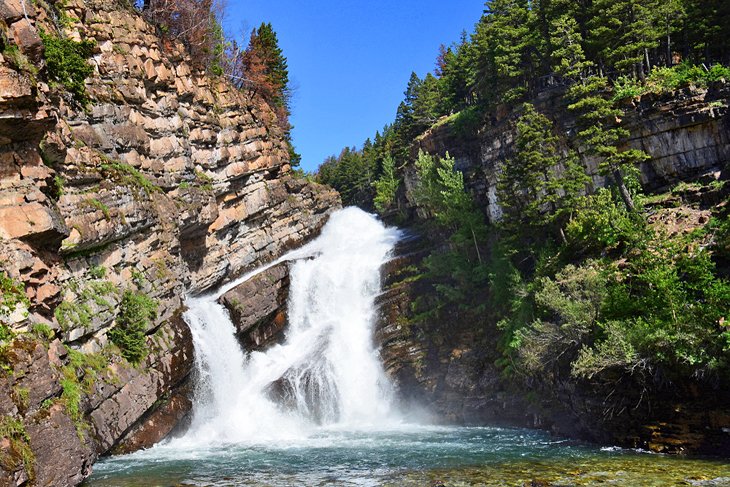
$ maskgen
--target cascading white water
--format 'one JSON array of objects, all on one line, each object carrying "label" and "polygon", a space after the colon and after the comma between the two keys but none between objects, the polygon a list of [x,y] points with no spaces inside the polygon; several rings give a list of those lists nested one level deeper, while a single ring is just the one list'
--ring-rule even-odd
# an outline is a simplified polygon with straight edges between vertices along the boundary
[{"label": "cascading white water", "polygon": [[256,273],[247,275],[212,295],[189,299],[185,318],[191,328],[195,345],[198,382],[192,423],[186,435],[171,442],[177,446],[223,443],[242,443],[301,438],[322,426],[356,429],[382,426],[389,421],[397,421],[392,402],[392,388],[383,370],[371,335],[376,312],[374,301],[380,290],[380,267],[388,258],[399,236],[398,230],[384,226],[372,216],[356,208],[347,208],[333,214],[319,237],[309,244],[288,254],[272,265],[285,260],[293,261],[290,272],[289,325],[284,343],[272,347],[264,352],[253,352],[246,356],[234,336],[234,327],[225,308],[217,302],[218,296]]}]

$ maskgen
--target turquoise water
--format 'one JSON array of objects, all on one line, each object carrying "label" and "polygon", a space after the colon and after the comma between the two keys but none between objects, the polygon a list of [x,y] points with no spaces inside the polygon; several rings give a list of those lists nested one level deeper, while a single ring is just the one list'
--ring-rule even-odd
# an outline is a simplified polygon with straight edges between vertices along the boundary
[{"label": "turquoise water", "polygon": [[603,448],[555,438],[543,432],[517,429],[440,427],[412,427],[386,432],[322,430],[302,440],[290,440],[275,444],[221,445],[213,447],[184,449],[179,444],[165,445],[131,455],[107,458],[95,465],[93,475],[84,485],[97,487],[154,486],[430,486],[442,484],[448,487],[479,485],[511,486],[534,485],[578,486],[587,485],[665,486],[680,485],[713,486],[730,486],[730,464],[721,460],[691,459],[611,448]]}]

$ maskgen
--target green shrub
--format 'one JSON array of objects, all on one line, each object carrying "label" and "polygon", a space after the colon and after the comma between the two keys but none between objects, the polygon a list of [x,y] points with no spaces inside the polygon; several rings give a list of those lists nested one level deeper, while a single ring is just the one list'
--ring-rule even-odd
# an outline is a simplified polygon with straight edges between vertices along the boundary
[{"label": "green shrub", "polygon": [[711,255],[696,244],[684,240],[657,235],[635,255],[631,256],[623,267],[612,276],[607,298],[602,313],[606,320],[616,322],[617,328],[641,358],[656,366],[661,366],[675,374],[684,376],[697,375],[724,370],[728,368],[728,329],[721,327],[730,307],[730,282],[719,277]]},{"label": "green shrub", "polygon": [[83,420],[83,415],[80,406],[82,394],[82,387],[76,375],[75,369],[69,367],[65,367],[63,373],[64,377],[60,381],[62,392],[61,399],[70,418],[78,425]]},{"label": "green shrub", "polygon": [[44,323],[37,323],[33,325],[32,331],[37,337],[48,340],[53,340],[55,337],[55,331],[51,327]]},{"label": "green shrub", "polygon": [[512,344],[518,353],[520,366],[529,374],[543,375],[565,363],[570,363],[576,356],[582,344],[588,340],[595,328],[606,292],[606,279],[602,270],[597,264],[590,262],[581,267],[565,266],[554,278],[542,277],[537,279],[533,285],[535,313],[538,318],[529,325],[516,330],[516,339]]},{"label": "green shrub", "polygon": [[89,102],[85,84],[86,78],[92,74],[94,70],[87,60],[92,54],[95,45],[93,41],[86,40],[79,42],[69,39],[56,37],[41,31],[40,33],[45,49],[45,57],[49,80],[62,84],[69,91],[80,104],[85,105]]},{"label": "green shrub", "polygon": [[8,440],[10,444],[9,450],[0,459],[0,463],[6,471],[12,471],[18,468],[22,464],[31,481],[35,478],[35,473],[34,469],[36,460],[30,445],[30,438],[22,421],[11,416],[3,416],[0,420],[0,437]]},{"label": "green shrub", "polygon": [[62,330],[67,331],[77,326],[87,327],[90,324],[92,315],[92,309],[85,303],[78,304],[70,301],[63,301],[55,308],[54,315]]},{"label": "green shrub", "polygon": [[9,340],[13,335],[6,322],[6,319],[19,308],[26,310],[30,307],[30,302],[25,293],[25,289],[23,284],[16,281],[7,275],[5,271],[0,271],[0,343]]},{"label": "green shrub", "polygon": [[28,73],[34,78],[37,74],[37,68],[30,61],[20,50],[17,46],[8,44],[4,48],[2,52],[3,57],[8,61],[10,65],[14,67],[16,70]]},{"label": "green shrub", "polygon": [[591,379],[608,370],[615,370],[626,373],[641,363],[638,355],[626,331],[624,323],[618,322],[609,322],[601,326],[605,338],[592,347],[584,345],[578,357],[571,365],[571,374],[576,377]]},{"label": "green shrub", "polygon": [[147,352],[145,333],[149,326],[151,321],[157,317],[157,302],[142,293],[128,290],[123,295],[120,305],[120,312],[116,321],[116,325],[108,334],[113,343],[119,347],[123,357],[133,364],[137,364],[146,356]]},{"label": "green shrub", "polygon": [[453,120],[452,125],[455,135],[465,138],[475,135],[482,123],[482,113],[480,108],[476,106],[469,107],[457,113]]},{"label": "green shrub", "polygon": [[641,95],[646,91],[639,81],[631,77],[621,76],[613,83],[614,93],[613,100],[616,101],[630,98],[634,98]]},{"label": "green shrub", "polygon": [[699,66],[686,63],[682,63],[673,67],[655,67],[652,71],[647,79],[647,87],[655,92],[670,91],[693,84],[697,86],[706,87],[709,83],[724,80],[730,80],[730,68],[717,64],[708,69],[703,66]]},{"label": "green shrub", "polygon": [[570,248],[577,254],[601,253],[615,249],[637,241],[644,237],[644,224],[630,214],[622,203],[618,201],[609,189],[599,189],[595,194],[584,198],[581,205],[567,225],[565,233]]},{"label": "green shrub", "polygon": [[111,215],[109,207],[101,201],[94,198],[84,200],[81,204],[84,205],[89,206],[97,210],[101,211],[103,215],[106,220],[111,220]]},{"label": "green shrub", "polygon": [[105,267],[101,266],[93,266],[89,271],[90,276],[95,279],[101,279],[105,277],[107,270]]},{"label": "green shrub", "polygon": [[138,187],[144,190],[148,195],[156,192],[161,192],[161,188],[153,183],[143,174],[140,171],[128,164],[118,161],[107,159],[107,161],[100,166],[103,172],[109,173],[124,184]]},{"label": "green shrub", "polygon": [[195,172],[196,181],[200,188],[205,191],[211,191],[213,188],[213,178],[204,173],[200,171]]}]

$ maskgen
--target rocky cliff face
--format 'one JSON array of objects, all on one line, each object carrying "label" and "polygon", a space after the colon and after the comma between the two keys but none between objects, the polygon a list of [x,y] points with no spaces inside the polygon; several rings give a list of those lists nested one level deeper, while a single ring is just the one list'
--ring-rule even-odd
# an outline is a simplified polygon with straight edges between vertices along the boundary
[{"label": "rocky cliff face", "polygon": [[[671,184],[708,175],[719,179],[721,171],[727,171],[727,162],[730,158],[730,83],[716,83],[708,89],[690,88],[660,95],[650,94],[624,102],[625,116],[621,124],[632,134],[627,142],[628,147],[644,150],[652,158],[641,165],[641,183],[647,191],[658,190]],[[458,168],[466,173],[468,187],[483,207],[490,221],[498,220],[501,216],[496,188],[501,161],[512,157],[516,132],[515,124],[520,112],[503,112],[497,111],[475,137],[460,135],[447,123],[430,130],[418,139],[416,147],[428,153],[442,155],[448,152],[456,158]],[[605,185],[604,179],[598,172],[598,161],[592,156],[586,155],[575,138],[575,120],[562,97],[562,88],[542,92],[533,102],[537,110],[549,116],[554,122],[556,132],[562,136],[563,149],[573,148],[578,151],[595,188]],[[406,167],[406,191],[411,190],[415,183],[415,168]]]},{"label": "rocky cliff face", "polygon": [[[432,292],[422,279],[414,279],[413,267],[439,242],[429,242],[427,237],[405,246],[388,271],[387,289],[382,298],[383,315],[377,334],[388,371],[397,381],[404,397],[427,405],[439,418],[460,423],[508,424],[548,429],[557,433],[593,441],[671,452],[698,452],[727,454],[730,444],[727,391],[694,382],[661,387],[650,393],[627,377],[619,377],[607,389],[570,381],[546,384],[507,379],[495,362],[501,358],[497,350],[496,324],[483,317],[462,314],[459,310],[449,310],[446,319],[415,318],[410,304],[422,293]],[[627,102],[624,123],[631,133],[628,145],[645,150],[652,158],[641,166],[641,183],[648,192],[659,192],[680,181],[700,181],[706,183],[729,177],[730,145],[730,84],[720,83],[706,90],[691,88],[663,96],[649,95]],[[514,125],[518,113],[497,113],[473,138],[458,134],[446,123],[422,135],[415,148],[442,155],[448,151],[465,173],[468,187],[492,223],[502,216],[496,190],[500,162],[512,155],[515,136]],[[709,207],[728,200],[727,190],[708,190],[713,184],[698,185],[697,193],[671,197],[682,220],[689,221],[694,214],[707,221]],[[575,148],[574,121],[561,100],[559,91],[544,93],[534,102],[540,111],[549,115],[563,138],[564,149]],[[413,209],[409,193],[416,183],[414,167],[406,167],[406,187],[400,202],[402,209]],[[596,188],[604,184],[594,159],[581,155]],[[666,218],[672,211],[657,211],[651,221]],[[657,222],[676,232],[671,222]]]},{"label": "rocky cliff face", "polygon": [[[7,0],[0,7],[0,24],[6,48],[0,58],[0,262],[3,277],[21,284],[28,299],[0,308],[0,318],[18,336],[2,347],[0,380],[1,458],[0,485],[75,485],[87,475],[95,458],[110,451],[129,451],[151,445],[170,432],[190,408],[187,385],[193,354],[190,332],[180,318],[185,293],[200,293],[231,277],[269,261],[314,236],[340,200],[332,190],[291,177],[285,140],[274,114],[264,102],[192,68],[183,47],[163,40],[134,10],[108,0],[74,0],[53,4]],[[93,40],[93,73],[85,82],[90,102],[83,108],[60,86],[47,83],[40,31],[55,32],[58,23],[69,38]],[[150,297],[154,306],[144,327],[145,356],[136,367],[122,357],[109,332],[129,321],[135,296]],[[8,305],[7,287],[3,284],[3,304]]]}]

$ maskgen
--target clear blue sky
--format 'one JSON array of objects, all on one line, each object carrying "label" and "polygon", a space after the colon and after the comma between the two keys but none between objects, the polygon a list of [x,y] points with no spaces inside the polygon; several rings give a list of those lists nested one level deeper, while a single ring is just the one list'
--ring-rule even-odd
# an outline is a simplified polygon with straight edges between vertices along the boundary
[{"label": "clear blue sky", "polygon": [[224,24],[228,32],[237,33],[244,27],[247,31],[263,22],[271,22],[288,62],[290,77],[295,90],[292,107],[293,138],[296,148],[302,155],[302,168],[311,172],[329,155],[337,153],[345,146],[360,146],[364,140],[393,120],[411,72],[415,71],[422,77],[434,68],[439,45],[458,41],[463,30],[471,33],[483,10],[484,0],[316,0],[228,0],[227,13]]}]

